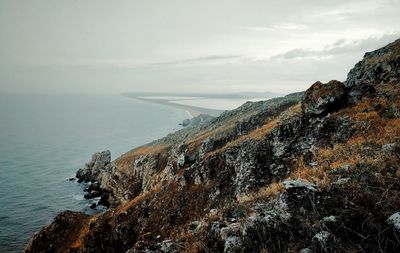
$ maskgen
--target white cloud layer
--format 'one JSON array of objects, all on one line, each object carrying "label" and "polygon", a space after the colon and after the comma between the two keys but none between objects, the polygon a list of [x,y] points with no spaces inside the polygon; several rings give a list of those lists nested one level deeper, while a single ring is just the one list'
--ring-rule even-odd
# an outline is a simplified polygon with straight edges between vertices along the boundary
[{"label": "white cloud layer", "polygon": [[328,1],[306,0],[289,0],[283,1],[249,0],[169,0],[127,1],[97,0],[75,1],[51,0],[0,0],[0,91],[21,92],[112,92],[138,91],[179,92],[263,91],[288,92],[303,90],[316,80],[344,79],[348,71],[366,52],[382,46],[400,37],[399,0],[334,0]]}]

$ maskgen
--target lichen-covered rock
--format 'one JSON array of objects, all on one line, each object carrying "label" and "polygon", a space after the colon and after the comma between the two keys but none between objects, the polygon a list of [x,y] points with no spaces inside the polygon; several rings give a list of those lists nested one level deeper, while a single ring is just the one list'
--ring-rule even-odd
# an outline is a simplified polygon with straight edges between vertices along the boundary
[{"label": "lichen-covered rock", "polygon": [[400,231],[400,212],[399,212],[392,214],[387,220],[388,223],[394,226],[394,228]]},{"label": "lichen-covered rock", "polygon": [[305,92],[304,97],[302,104],[302,109],[306,115],[311,115],[315,116],[326,115],[326,114],[337,110],[341,108],[345,104],[346,100],[347,90],[344,84],[335,80],[333,80],[325,84],[318,82],[315,83]]},{"label": "lichen-covered rock", "polygon": [[221,228],[220,232],[220,236],[222,240],[226,240],[228,237],[233,236],[238,236],[241,234],[241,230],[242,228],[240,223],[232,223],[225,227]]},{"label": "lichen-covered rock", "polygon": [[224,245],[224,253],[238,253],[243,252],[243,248],[242,239],[241,241],[240,237],[234,236],[228,236],[230,237],[226,238]]},{"label": "lichen-covered rock", "polygon": [[323,245],[326,245],[331,237],[331,233],[330,233],[327,231],[322,231],[315,234],[316,235],[312,238],[316,241]]},{"label": "lichen-covered rock", "polygon": [[288,180],[284,180],[283,183],[284,186],[287,190],[295,188],[304,188],[311,191],[317,191],[317,187],[316,185],[305,181],[300,179],[293,180],[287,179]]},{"label": "lichen-covered rock", "polygon": [[100,152],[98,152],[93,154],[91,160],[85,166],[77,171],[76,176],[78,178],[78,182],[82,182],[83,181],[87,182],[92,181],[96,181],[98,176],[99,175],[101,171],[108,169],[106,165],[109,165],[111,161],[111,152],[108,150]]},{"label": "lichen-covered rock", "polygon": [[357,63],[350,71],[345,82],[346,86],[350,87],[357,86],[361,86],[366,84],[391,83],[398,83],[400,80],[400,46],[399,39],[383,48],[371,52],[365,53],[363,60]]}]

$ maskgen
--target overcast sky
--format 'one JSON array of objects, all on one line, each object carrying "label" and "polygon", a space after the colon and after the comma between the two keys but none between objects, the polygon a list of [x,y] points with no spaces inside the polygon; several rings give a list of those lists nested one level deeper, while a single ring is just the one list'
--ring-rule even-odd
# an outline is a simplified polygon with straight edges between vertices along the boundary
[{"label": "overcast sky", "polygon": [[107,92],[144,91],[171,92],[216,92],[271,91],[282,93],[304,90],[317,80],[326,81],[333,79],[344,80],[348,71],[366,52],[380,47],[400,37],[400,0],[287,0],[283,1],[255,0],[153,0],[134,1],[109,0],[0,0],[0,92]]}]

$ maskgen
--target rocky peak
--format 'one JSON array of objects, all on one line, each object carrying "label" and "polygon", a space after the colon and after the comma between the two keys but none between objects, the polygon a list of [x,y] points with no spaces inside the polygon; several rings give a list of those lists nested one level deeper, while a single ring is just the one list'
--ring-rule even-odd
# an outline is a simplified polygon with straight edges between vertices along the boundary
[{"label": "rocky peak", "polygon": [[348,87],[361,85],[366,84],[393,83],[398,83],[400,79],[400,38],[394,42],[380,49],[371,52],[367,52],[364,56],[362,60],[355,65],[353,69],[349,72],[345,83]]}]

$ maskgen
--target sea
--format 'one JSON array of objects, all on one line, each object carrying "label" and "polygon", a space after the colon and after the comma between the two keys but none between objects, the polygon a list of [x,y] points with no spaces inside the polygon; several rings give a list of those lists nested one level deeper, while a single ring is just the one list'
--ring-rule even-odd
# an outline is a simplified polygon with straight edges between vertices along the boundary
[{"label": "sea", "polygon": [[83,198],[82,186],[76,182],[67,180],[75,175],[76,170],[90,160],[92,153],[109,149],[114,159],[133,148],[162,137],[171,132],[180,129],[179,123],[189,115],[182,109],[137,100],[119,95],[38,94],[0,94],[0,252],[5,253],[20,252],[33,234],[51,221],[62,210],[72,210],[92,213],[97,211],[89,208],[91,202]]}]

